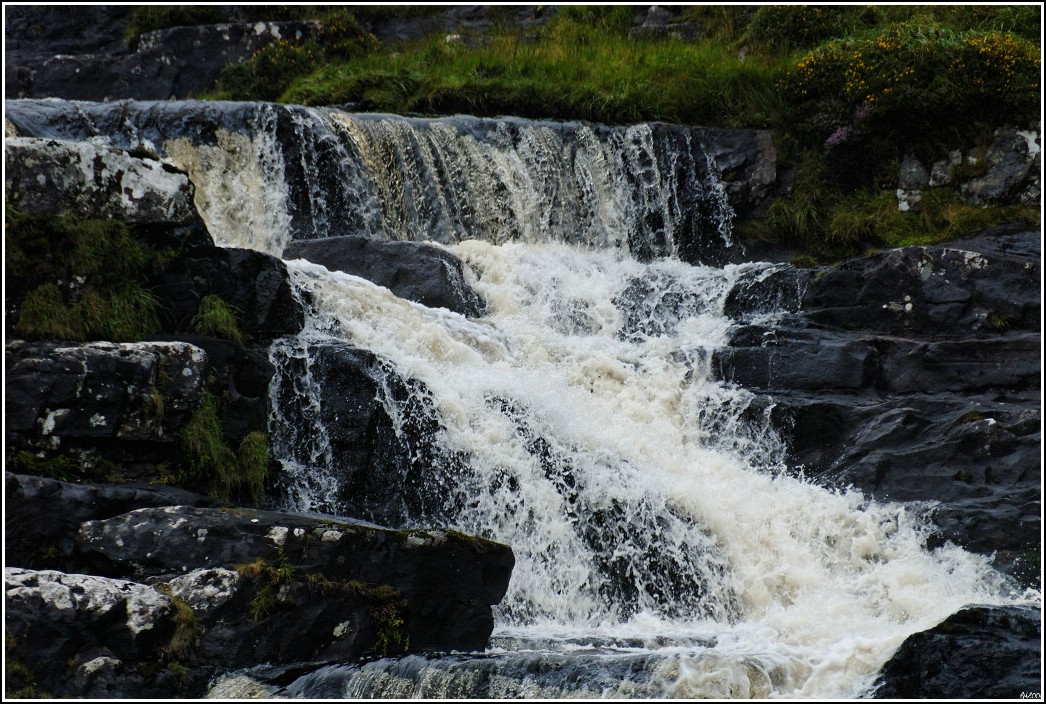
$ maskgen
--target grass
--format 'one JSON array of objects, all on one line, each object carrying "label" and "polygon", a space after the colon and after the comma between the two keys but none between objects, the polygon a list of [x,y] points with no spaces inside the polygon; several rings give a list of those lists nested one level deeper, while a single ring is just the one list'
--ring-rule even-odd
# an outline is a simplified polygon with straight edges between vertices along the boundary
[{"label": "grass", "polygon": [[219,499],[239,498],[254,503],[259,502],[263,496],[269,463],[268,439],[266,434],[259,431],[249,433],[241,439],[236,452],[232,449],[224,436],[218,414],[218,401],[213,394],[205,392],[202,403],[194,412],[180,433],[180,445],[186,467],[184,472],[177,478],[177,483],[192,489],[203,491]]},{"label": "grass", "polygon": [[348,61],[326,63],[291,83],[279,100],[305,104],[356,103],[361,110],[435,114],[466,113],[485,115],[510,114],[533,118],[571,118],[618,124],[652,120],[684,123],[768,125],[775,83],[785,65],[781,62],[757,63],[739,61],[736,51],[726,45],[710,42],[691,44],[675,39],[661,41],[629,39],[625,34],[607,33],[596,26],[564,21],[533,42],[513,33],[494,34],[478,47],[448,42],[440,36],[390,53],[373,52]]},{"label": "grass", "polygon": [[245,340],[239,328],[235,309],[218,296],[211,294],[201,299],[197,313],[192,319],[190,324],[192,331],[198,334],[222,338],[241,344]]},{"label": "grass", "polygon": [[278,547],[277,564],[273,564],[264,559],[258,559],[250,563],[238,565],[237,570],[242,578],[262,584],[249,604],[249,610],[252,618],[256,623],[264,620],[277,606],[282,601],[281,590],[290,585],[294,578],[294,569],[282,547]]},{"label": "grass", "polygon": [[158,302],[146,285],[147,277],[160,270],[171,257],[171,252],[153,247],[132,233],[124,223],[116,220],[21,214],[8,208],[5,212],[5,257],[6,293],[9,301],[21,301],[13,332],[24,339],[139,341],[159,330]]}]

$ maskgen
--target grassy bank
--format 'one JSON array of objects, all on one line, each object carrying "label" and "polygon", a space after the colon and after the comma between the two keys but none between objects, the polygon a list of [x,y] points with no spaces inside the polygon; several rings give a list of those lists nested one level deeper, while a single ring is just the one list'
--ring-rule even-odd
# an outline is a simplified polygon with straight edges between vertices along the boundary
[{"label": "grassy bank", "polygon": [[799,169],[794,193],[779,204],[769,220],[742,228],[750,235],[796,246],[822,259],[846,256],[869,246],[936,240],[964,234],[969,222],[993,224],[1015,217],[1037,217],[1037,209],[985,208],[974,214],[943,192],[929,197],[923,213],[888,214],[886,194],[896,189],[898,163],[909,150],[929,160],[985,141],[997,126],[1030,126],[1037,122],[1041,102],[1038,6],[694,6],[681,9],[660,37],[636,32],[638,15],[648,8],[624,6],[545,7],[546,22],[526,29],[507,19],[476,35],[439,33],[422,40],[382,45],[367,29],[391,16],[425,12],[392,6],[272,9],[273,19],[314,17],[321,21],[316,36],[271,44],[246,61],[226,68],[210,98],[274,100],[311,105],[349,105],[360,111],[433,114],[517,115],[531,118],[580,119],[616,124],[653,120],[689,124],[770,128],[784,162]]}]

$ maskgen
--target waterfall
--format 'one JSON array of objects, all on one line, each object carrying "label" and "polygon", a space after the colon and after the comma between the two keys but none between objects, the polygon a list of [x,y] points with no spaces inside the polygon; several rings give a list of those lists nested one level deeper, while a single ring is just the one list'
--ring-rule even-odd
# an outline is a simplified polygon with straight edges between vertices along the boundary
[{"label": "waterfall", "polygon": [[[751,393],[712,377],[711,351],[727,343],[732,323],[722,310],[737,277],[767,264],[712,266],[731,244],[729,206],[708,152],[690,130],[659,125],[623,127],[468,118],[412,119],[300,108],[230,104],[187,108],[173,102],[118,115],[90,105],[57,119],[46,105],[26,105],[15,121],[38,109],[38,133],[71,139],[101,133],[122,145],[151,144],[191,174],[201,212],[218,242],[281,254],[289,239],[347,235],[438,242],[468,264],[488,313],[476,319],[402,300],[380,285],[301,260],[286,262],[310,315],[301,334],[273,343],[270,434],[284,470],[280,482],[285,509],[350,513],[405,526],[440,524],[512,544],[517,562],[488,651],[330,665],[301,676],[279,693],[307,697],[854,697],[866,692],[878,670],[908,635],[930,627],[969,603],[1007,603],[1019,597],[985,559],[952,546],[927,549],[928,517],[920,507],[870,502],[856,492],[826,490],[784,471],[784,448]],[[387,441],[389,477],[353,478],[354,466],[323,406],[327,388],[345,382],[328,372],[337,358],[358,365],[362,385],[388,421],[371,431]],[[350,480],[370,485],[346,491]]]}]

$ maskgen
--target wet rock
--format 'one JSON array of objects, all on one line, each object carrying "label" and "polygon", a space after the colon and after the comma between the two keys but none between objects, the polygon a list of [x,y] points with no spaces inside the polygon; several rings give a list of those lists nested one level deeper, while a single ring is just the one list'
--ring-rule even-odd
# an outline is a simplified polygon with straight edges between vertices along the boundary
[{"label": "wet rock", "polygon": [[285,265],[280,259],[254,250],[227,248],[206,247],[189,250],[173,261],[155,281],[154,293],[164,304],[160,319],[164,329],[172,333],[192,330],[192,321],[199,311],[200,301],[204,296],[217,295],[235,312],[239,329],[244,335],[257,340],[267,340],[300,331],[304,323],[304,312],[293,291]]},{"label": "wet rock", "polygon": [[193,204],[193,189],[186,175],[156,159],[136,157],[121,149],[83,142],[16,137],[5,139],[5,194],[10,205],[23,212],[73,215],[88,218],[118,218],[131,223],[153,223],[167,226],[192,224],[198,217]]},{"label": "wet rock", "polygon": [[[1040,235],[1018,225],[991,230],[967,240],[931,247],[911,247],[860,257],[826,270],[802,272],[784,266],[742,276],[727,300],[726,311],[738,321],[730,346],[714,351],[712,368],[718,376],[766,394],[760,404],[788,447],[787,462],[795,471],[834,487],[854,487],[879,500],[938,503],[931,516],[939,532],[931,541],[952,541],[969,549],[994,556],[996,566],[1030,586],[1039,583],[1039,433],[1040,344]],[[765,317],[780,303],[785,311],[769,322]]]},{"label": "wet rock", "polygon": [[14,474],[5,472],[5,565],[38,569],[60,569],[68,571],[83,571],[84,565],[77,560],[75,541],[80,524],[85,521],[111,518],[138,508],[177,505],[214,506],[218,503],[213,499],[171,486],[123,484],[79,484],[41,477]]},{"label": "wet rock", "polygon": [[1035,698],[1041,687],[1041,614],[1031,607],[984,607],[964,608],[934,628],[910,636],[881,671],[873,696],[877,698],[898,699],[921,698],[948,699]]},{"label": "wet rock", "polygon": [[389,289],[398,297],[417,302],[430,307],[442,307],[469,317],[480,317],[484,312],[486,304],[467,282],[472,272],[466,273],[467,265],[451,253],[433,244],[398,241],[381,241],[363,237],[344,236],[320,239],[292,241],[285,249],[283,255],[285,259],[305,259],[332,269],[362,277]]},{"label": "wet rock", "polygon": [[[448,497],[441,487],[452,486],[464,461],[440,447],[442,429],[427,390],[419,382],[404,378],[389,362],[371,352],[343,343],[313,344],[304,349],[294,346],[280,346],[273,351],[280,371],[274,389],[282,416],[303,418],[303,423],[279,428],[273,435],[289,465],[311,468],[298,479],[308,485],[325,486],[318,494],[329,498],[320,510],[354,515],[383,524],[399,525],[412,516],[424,516],[439,523],[449,518]],[[317,468],[317,457],[330,457],[329,467]],[[328,484],[317,475],[324,472],[332,475]],[[392,408],[404,409],[402,414],[394,418]],[[316,427],[325,428],[325,433],[316,434]],[[304,389],[303,380],[312,380]]]},{"label": "wet rock", "polygon": [[1003,330],[1038,330],[1041,307],[1037,283],[1041,266],[1039,260],[1039,233],[1018,226],[1007,230],[989,232],[980,237],[944,245],[895,249],[851,260],[818,273],[810,283],[803,298],[804,317],[812,323],[846,329],[872,330],[883,333],[945,335],[991,334]]},{"label": "wet rock", "polygon": [[[346,519],[242,509],[224,510],[188,507],[144,508],[113,519],[83,523],[78,540],[81,551],[107,559],[112,574],[162,575],[202,568],[230,567],[264,560],[273,570],[257,568],[275,583],[272,607],[295,602],[304,606],[304,590],[320,585],[351,599],[367,595],[367,589],[355,595],[338,586],[356,582],[395,590],[405,602],[403,629],[412,650],[483,648],[494,624],[490,606],[499,602],[506,590],[514,559],[509,547],[447,530],[394,531]],[[305,612],[280,610],[282,623],[306,618]],[[281,603],[278,586],[289,584],[291,575],[298,575]],[[316,613],[316,624],[330,623]],[[345,634],[333,630],[330,635],[335,639]]]}]

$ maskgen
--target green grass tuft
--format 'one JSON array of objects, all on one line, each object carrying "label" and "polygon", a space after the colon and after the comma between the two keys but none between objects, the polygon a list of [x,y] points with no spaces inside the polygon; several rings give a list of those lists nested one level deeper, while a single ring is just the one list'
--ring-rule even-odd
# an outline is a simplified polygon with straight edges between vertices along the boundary
[{"label": "green grass tuft", "polygon": [[191,327],[194,333],[230,340],[237,343],[243,343],[244,337],[239,328],[235,309],[217,295],[206,295],[200,302],[198,311],[191,321]]},{"label": "green grass tuft", "polygon": [[23,296],[13,331],[24,339],[57,339],[77,341],[102,339],[120,342],[138,341],[159,331],[158,301],[145,285],[147,277],[159,271],[171,257],[170,252],[156,250],[132,234],[124,223],[115,220],[20,214],[7,208],[5,212],[5,266],[7,298],[15,303]]}]

